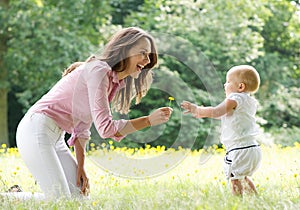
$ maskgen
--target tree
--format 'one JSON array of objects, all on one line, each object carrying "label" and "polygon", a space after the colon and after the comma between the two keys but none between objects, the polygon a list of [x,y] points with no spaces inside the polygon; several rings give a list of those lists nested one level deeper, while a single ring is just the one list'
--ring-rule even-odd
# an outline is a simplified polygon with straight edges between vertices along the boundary
[{"label": "tree", "polygon": [[[8,146],[8,127],[7,104],[8,85],[9,86],[7,79],[8,77],[8,70],[5,65],[3,57],[4,57],[5,53],[7,50],[7,42],[8,38],[7,35],[0,31],[0,71],[1,69],[0,78],[0,131],[1,135],[0,140],[0,145],[3,144],[7,144]],[[4,11],[8,8],[9,2],[8,0],[1,0],[0,3],[0,20],[1,18],[0,25],[1,23],[0,28],[3,28],[3,23],[5,22],[6,18],[3,11]]]},{"label": "tree", "polygon": [[[119,1],[115,0],[109,1],[88,0],[82,1],[37,0],[9,1],[1,1],[0,8],[0,69],[0,87],[1,91],[0,114],[0,129],[7,127],[4,122],[7,106],[5,97],[15,95],[23,107],[24,111],[54,84],[60,78],[62,70],[74,61],[83,60],[100,45],[107,42],[108,37],[123,26],[138,26],[154,34],[158,41],[158,49],[167,51],[170,55],[164,54],[160,55],[160,65],[155,78],[156,84],[184,95],[185,86],[174,87],[170,81],[182,80],[191,90],[187,97],[201,104],[208,105],[218,103],[224,96],[223,91],[207,90],[207,86],[222,86],[226,72],[231,66],[241,64],[250,64],[258,68],[262,82],[260,91],[256,96],[260,99],[262,108],[258,114],[269,123],[262,125],[266,128],[285,125],[292,127],[299,124],[298,116],[299,108],[291,104],[298,102],[297,94],[300,75],[299,58],[300,39],[299,18],[299,1],[240,0],[233,2],[229,0],[203,1],[177,0],[172,1],[158,0]],[[167,103],[169,94],[152,88],[139,106],[134,107],[129,117],[137,117]],[[175,106],[176,110],[163,136],[152,145],[160,144],[171,145],[173,139],[177,139],[181,119],[178,114],[181,110]],[[192,128],[190,133],[198,132],[198,137],[195,147],[200,148],[203,144],[203,139],[209,133],[213,132],[218,125],[212,125],[204,119],[199,130]],[[177,37],[177,40],[160,39],[159,33]],[[200,71],[200,76],[193,73],[191,69],[196,69]],[[209,74],[216,70],[215,78]],[[277,114],[281,116],[282,120],[276,120]],[[291,123],[284,123],[288,118]],[[295,100],[289,99],[295,96]]]},{"label": "tree", "polygon": [[259,112],[260,116],[267,120],[265,121],[263,126],[268,131],[283,129],[288,128],[299,127],[300,123],[299,116],[300,112],[299,103],[300,99],[299,95],[300,63],[300,55],[299,51],[300,47],[300,29],[299,6],[293,1],[277,1],[271,2],[265,1],[265,14],[259,13],[265,21],[262,29],[258,31],[264,39],[263,55],[254,60],[253,63],[260,67],[263,84],[258,95],[261,100],[261,108]]},{"label": "tree", "polygon": [[137,11],[140,6],[144,3],[144,0],[110,0],[109,3],[111,6],[111,12],[112,20],[112,24],[117,25],[122,25],[124,24],[124,20],[128,14],[129,15],[132,12]]},{"label": "tree", "polygon": [[[2,4],[0,9],[1,25],[0,31],[1,39],[1,60],[0,64],[5,67],[3,72],[1,69],[1,89],[5,94],[1,95],[3,99],[0,114],[7,113],[7,93],[13,85],[15,90],[19,90],[15,94],[20,102],[23,106],[25,111],[61,77],[61,73],[70,63],[80,60],[84,60],[92,53],[96,51],[97,47],[101,44],[103,39],[100,35],[99,28],[107,23],[109,8],[106,1],[89,0],[85,1],[75,1],[69,2],[52,0],[50,1],[43,1],[25,0],[23,1],[11,0],[5,9]],[[1,117],[0,120],[1,129],[7,129],[7,119]],[[8,143],[7,135],[0,141]]]},{"label": "tree", "polygon": [[[231,66],[243,63],[248,63],[259,56],[260,49],[263,45],[263,40],[259,33],[252,30],[250,26],[260,28],[262,27],[263,20],[256,16],[257,10],[261,3],[254,1],[249,1],[241,0],[237,2],[225,1],[184,1],[180,0],[168,1],[162,1],[146,0],[143,6],[137,11],[132,12],[130,16],[126,17],[125,22],[128,25],[135,25],[140,26],[149,31],[166,34],[170,34],[170,40],[159,41],[159,51],[168,47],[168,52],[176,56],[177,59],[164,55],[160,57],[163,59],[162,65],[168,71],[178,74],[183,81],[192,89],[195,96],[194,102],[205,105],[214,105],[222,100],[224,96],[223,84],[225,77],[225,73]],[[197,140],[195,144],[195,148],[202,148],[207,135],[215,136],[217,130],[218,124],[213,124],[210,120],[206,119],[200,122]],[[180,124],[173,123],[174,125],[167,128],[168,138],[161,138],[171,141],[177,138],[177,131],[180,130]],[[165,98],[164,93],[152,95],[150,91],[149,100],[153,100],[158,101],[158,98]],[[185,139],[189,139],[197,129],[187,133]],[[177,36],[179,40],[172,41],[172,36]],[[191,69],[200,73],[197,76]],[[167,85],[174,87],[168,80]],[[212,74],[213,70],[216,70],[217,74]],[[161,39],[158,34],[157,40]],[[182,39],[186,42],[178,41]]]}]

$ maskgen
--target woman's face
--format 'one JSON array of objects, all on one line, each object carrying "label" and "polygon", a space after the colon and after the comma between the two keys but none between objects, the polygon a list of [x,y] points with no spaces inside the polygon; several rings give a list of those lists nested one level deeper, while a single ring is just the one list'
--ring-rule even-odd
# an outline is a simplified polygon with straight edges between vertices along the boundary
[{"label": "woman's face", "polygon": [[151,51],[151,43],[149,40],[149,39],[142,37],[137,43],[137,44],[132,47],[129,51],[129,63],[128,68],[123,72],[126,73],[128,77],[129,75],[134,78],[138,78],[138,77],[140,73],[146,65],[150,63],[150,60],[149,55]]}]

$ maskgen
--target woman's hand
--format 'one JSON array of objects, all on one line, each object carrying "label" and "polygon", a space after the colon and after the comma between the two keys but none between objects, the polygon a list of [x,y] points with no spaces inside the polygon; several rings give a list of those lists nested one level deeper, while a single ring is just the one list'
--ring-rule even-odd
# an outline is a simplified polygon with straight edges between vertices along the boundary
[{"label": "woman's hand", "polygon": [[85,195],[83,196],[88,196],[90,192],[90,188],[89,179],[87,176],[86,172],[85,172],[84,168],[78,167],[77,172],[77,186],[80,187],[81,187],[81,194]]},{"label": "woman's hand", "polygon": [[154,126],[159,125],[168,121],[172,113],[173,109],[169,107],[161,107],[163,108],[159,108],[152,112],[148,117],[149,121],[151,126]]}]

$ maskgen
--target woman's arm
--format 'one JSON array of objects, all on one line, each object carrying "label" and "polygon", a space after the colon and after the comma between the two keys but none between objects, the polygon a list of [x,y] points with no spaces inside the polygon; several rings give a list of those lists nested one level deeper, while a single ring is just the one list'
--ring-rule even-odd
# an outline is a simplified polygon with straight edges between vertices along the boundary
[{"label": "woman's arm", "polygon": [[115,134],[116,137],[120,136],[124,136],[128,134],[132,133],[136,131],[141,130],[147,127],[158,125],[164,123],[168,121],[173,110],[172,108],[168,107],[163,107],[158,109],[157,109],[154,111],[148,116],[146,116],[134,119],[129,120],[123,128]]},{"label": "woman's arm", "polygon": [[89,184],[89,180],[86,173],[84,165],[85,161],[86,144],[87,140],[85,139],[76,138],[74,146],[78,166],[77,171],[77,181],[76,183],[79,188],[81,185],[81,193],[84,195],[88,195],[89,193],[90,186]]}]

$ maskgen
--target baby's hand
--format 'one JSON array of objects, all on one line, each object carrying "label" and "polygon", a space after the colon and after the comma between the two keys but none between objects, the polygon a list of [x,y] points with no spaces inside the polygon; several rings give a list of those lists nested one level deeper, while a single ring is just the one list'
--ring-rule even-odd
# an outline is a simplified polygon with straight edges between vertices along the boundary
[{"label": "baby's hand", "polygon": [[183,101],[181,104],[181,108],[183,108],[185,110],[184,113],[185,114],[191,113],[194,117],[197,117],[197,107],[198,107],[197,105],[192,103],[188,101]]},{"label": "baby's hand", "polygon": [[183,113],[186,114],[191,112],[190,105],[192,104],[188,101],[183,101],[180,106],[181,106],[181,108],[185,110]]}]

